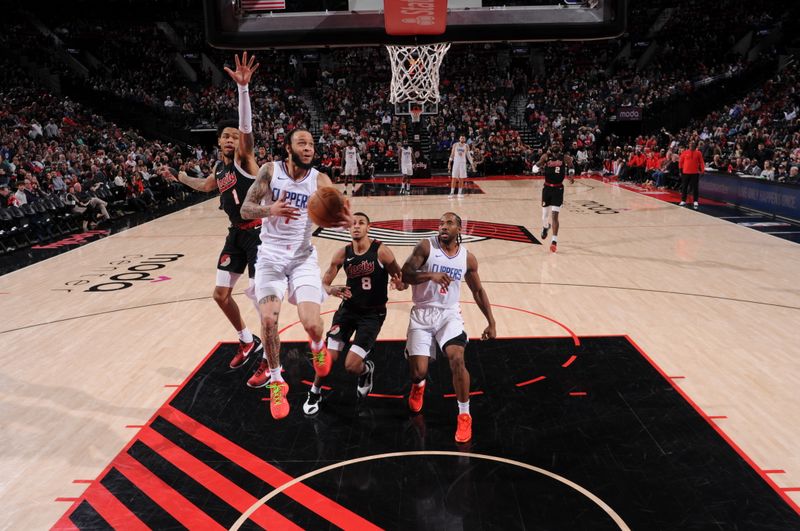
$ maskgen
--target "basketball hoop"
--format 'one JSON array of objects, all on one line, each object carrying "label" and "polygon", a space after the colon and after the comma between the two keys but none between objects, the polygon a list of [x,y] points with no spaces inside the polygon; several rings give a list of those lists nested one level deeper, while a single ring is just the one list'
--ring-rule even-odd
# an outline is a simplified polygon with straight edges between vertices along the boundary
[{"label": "basketball hoop", "polygon": [[[440,99],[439,92],[439,69],[443,59],[450,47],[450,43],[439,43],[433,44],[412,46],[392,45],[386,45],[389,55],[392,68],[392,79],[390,89],[390,102],[394,104],[402,102],[411,101],[422,103],[438,103]],[[418,116],[414,118],[414,109],[410,112],[414,121],[418,121]]]}]

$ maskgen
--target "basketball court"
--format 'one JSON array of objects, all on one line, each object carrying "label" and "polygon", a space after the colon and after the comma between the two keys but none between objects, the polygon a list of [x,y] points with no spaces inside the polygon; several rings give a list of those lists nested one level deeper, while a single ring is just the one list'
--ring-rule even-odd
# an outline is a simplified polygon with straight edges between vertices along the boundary
[{"label": "basketball court", "polygon": [[[401,264],[420,239],[435,235],[439,216],[452,210],[463,218],[463,242],[474,255],[497,322],[497,339],[479,341],[486,321],[466,289],[461,302],[470,342],[465,355],[471,375],[472,441],[462,445],[452,441],[457,408],[448,364],[432,363],[423,413],[408,412],[409,372],[403,353],[411,303],[410,291],[390,291],[387,317],[374,352],[375,384],[367,399],[355,400],[355,383],[338,363],[325,383],[321,412],[308,418],[301,409],[313,377],[307,339],[293,305],[284,305],[280,322],[281,356],[292,412],[278,422],[269,413],[268,391],[245,386],[254,364],[228,369],[237,338],[212,298],[217,260],[229,223],[215,198],[96,241],[0,277],[3,354],[0,471],[4,529],[112,529],[734,529],[800,530],[800,411],[796,398],[800,375],[795,327],[800,310],[796,276],[800,250],[796,243],[711,216],[711,205],[685,209],[633,188],[584,177],[566,187],[557,254],[540,242],[542,180],[521,175],[469,180],[464,198],[448,198],[446,181],[415,182],[412,195],[400,196],[396,180],[360,183],[351,199],[353,211],[365,211],[372,220],[371,235],[388,244]],[[421,115],[437,113],[438,82],[423,87],[421,77],[437,75],[446,43],[611,38],[625,30],[626,4],[623,0],[580,3],[414,2],[337,1],[304,3],[275,13],[258,2],[204,2],[208,42],[222,48],[373,45],[414,46],[393,56],[392,104],[418,128]],[[313,237],[323,269],[350,235],[337,229],[318,229]],[[258,318],[240,282],[234,293],[250,329],[258,330]],[[327,328],[340,299],[328,298],[321,311]]]},{"label": "basketball court", "polygon": [[[408,373],[401,353],[410,307],[408,292],[390,292],[389,313],[374,357],[377,369],[373,395],[357,405],[348,376],[337,365],[321,413],[309,420],[300,409],[313,375],[304,334],[290,305],[281,317],[284,362],[292,412],[283,422],[270,419],[266,391],[244,386],[251,369],[227,369],[235,338],[210,296],[217,253],[226,231],[226,220],[213,199],[1,277],[4,316],[2,476],[6,526],[13,528],[189,527],[364,528],[705,528],[738,524],[750,529],[799,529],[800,465],[795,442],[800,435],[795,390],[800,379],[793,325],[800,307],[794,275],[800,250],[796,244],[595,180],[581,178],[567,189],[559,252],[554,255],[537,241],[540,180],[479,181],[481,193],[454,200],[443,196],[356,196],[353,206],[372,215],[378,236],[390,242],[400,261],[440,214],[452,210],[464,217],[467,246],[477,257],[498,325],[498,340],[469,343],[467,363],[473,375],[474,439],[467,448],[452,442],[455,409],[447,364],[434,363],[423,416],[407,411]],[[486,323],[468,295],[462,307],[470,336],[477,337]],[[314,239],[323,265],[343,241],[320,232]],[[236,298],[251,326],[256,326],[256,313],[239,289]],[[327,325],[338,300],[327,300],[323,307]]]}]

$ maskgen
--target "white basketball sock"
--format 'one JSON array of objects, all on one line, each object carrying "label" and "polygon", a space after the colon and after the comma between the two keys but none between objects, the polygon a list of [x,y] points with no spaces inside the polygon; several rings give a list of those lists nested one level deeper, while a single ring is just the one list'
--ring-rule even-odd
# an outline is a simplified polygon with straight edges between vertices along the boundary
[{"label": "white basketball sock", "polygon": [[271,381],[274,382],[284,382],[284,380],[281,373],[281,367],[279,366],[278,368],[274,369],[270,368]]},{"label": "white basketball sock", "polygon": [[469,406],[469,400],[465,401],[467,402],[462,402],[458,401],[457,403],[458,403],[459,414],[468,414],[470,413]]},{"label": "white basketball sock", "polygon": [[253,336],[250,330],[246,327],[245,328],[237,332],[240,341],[245,343],[249,343],[253,342]]}]

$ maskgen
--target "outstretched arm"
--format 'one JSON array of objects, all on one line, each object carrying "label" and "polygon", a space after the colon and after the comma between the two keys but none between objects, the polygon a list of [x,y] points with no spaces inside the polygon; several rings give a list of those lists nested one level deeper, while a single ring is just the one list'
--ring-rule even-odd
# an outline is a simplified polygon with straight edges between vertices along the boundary
[{"label": "outstretched arm", "polygon": [[571,171],[568,172],[569,178],[571,184],[574,184],[575,179],[574,178],[574,162],[573,158],[569,155],[565,155],[564,160],[566,165]]},{"label": "outstretched arm", "polygon": [[243,169],[249,173],[255,174],[258,169],[254,153],[254,137],[252,127],[252,113],[249,94],[249,82],[260,65],[255,63],[255,56],[251,56],[248,61],[248,55],[245,50],[240,61],[239,55],[235,55],[236,70],[234,71],[227,67],[223,68],[237,84],[239,96],[239,129],[240,133],[237,154]]},{"label": "outstretched arm", "polygon": [[413,251],[404,264],[402,268],[402,281],[407,284],[412,285],[418,284],[429,281],[433,281],[446,289],[452,280],[448,274],[439,272],[423,272],[418,270],[426,263],[430,253],[430,243],[428,239],[423,239],[415,247]]},{"label": "outstretched arm", "polygon": [[477,259],[473,254],[468,252],[467,261],[467,271],[465,275],[465,279],[472,293],[476,303],[486,318],[488,325],[482,334],[481,339],[494,339],[496,336],[496,326],[488,296],[483,288],[478,272],[478,263]]},{"label": "outstretched arm", "polygon": [[[200,178],[190,177],[186,172],[182,170],[177,173],[177,176],[173,175],[169,167],[163,166],[161,176],[167,180],[172,181],[176,180],[195,190],[203,192],[211,192],[217,188],[216,180],[213,169],[212,173],[205,178]],[[214,169],[216,170],[216,165]]]}]

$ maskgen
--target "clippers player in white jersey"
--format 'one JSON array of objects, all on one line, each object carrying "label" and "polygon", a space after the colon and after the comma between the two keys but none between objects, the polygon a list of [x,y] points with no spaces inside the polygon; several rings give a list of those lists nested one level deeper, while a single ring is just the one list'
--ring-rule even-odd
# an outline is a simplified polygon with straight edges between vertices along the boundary
[{"label": "clippers player in white jersey", "polygon": [[240,341],[238,352],[230,362],[229,367],[236,368],[242,366],[250,354],[263,348],[259,339],[253,335],[244,322],[237,304],[232,296],[233,287],[246,268],[248,269],[250,285],[245,292],[257,308],[254,290],[255,264],[260,243],[259,231],[261,224],[260,220],[245,221],[240,214],[241,205],[258,171],[254,150],[254,140],[248,84],[253,74],[259,67],[255,62],[255,55],[249,58],[244,51],[241,60],[235,55],[236,71],[224,68],[237,84],[239,93],[239,119],[220,122],[217,128],[218,143],[222,157],[215,167],[213,172],[204,179],[191,177],[182,170],[175,176],[168,172],[163,173],[165,178],[178,181],[198,191],[209,192],[219,188],[222,206],[230,221],[230,225],[225,243],[217,262],[216,286],[212,296],[236,330]]},{"label": "clippers player in white jersey", "polygon": [[572,157],[567,154],[562,154],[561,145],[555,141],[548,152],[544,153],[537,163],[538,167],[543,169],[544,175],[544,181],[542,193],[542,218],[543,226],[541,234],[542,241],[546,239],[550,228],[550,213],[552,209],[552,238],[550,248],[551,252],[556,252],[559,227],[559,213],[563,204],[564,192],[564,178],[569,174],[570,183],[574,185],[574,169]]},{"label": "clippers player in white jersey", "polygon": [[466,137],[461,135],[458,142],[453,144],[448,162],[448,169],[451,173],[451,184],[449,197],[453,197],[455,188],[459,197],[463,197],[463,193],[464,181],[467,176],[467,170],[466,165],[468,160],[474,173],[476,170],[470,147],[466,143]]},{"label": "clippers player in white jersey", "polygon": [[459,443],[470,441],[472,433],[472,419],[469,412],[470,375],[465,366],[464,353],[467,340],[459,304],[461,280],[466,281],[478,306],[487,319],[488,325],[482,333],[481,340],[496,338],[495,322],[488,296],[482,286],[478,271],[478,259],[461,244],[461,218],[453,212],[447,212],[440,218],[439,235],[420,241],[402,267],[402,280],[412,286],[412,298],[414,305],[411,311],[405,353],[408,358],[412,382],[408,403],[411,411],[418,412],[422,409],[429,359],[435,357],[437,345],[449,360],[459,410],[455,440]]},{"label": "clippers player in white jersey", "polygon": [[[316,249],[311,243],[313,227],[307,211],[309,199],[318,188],[333,185],[329,177],[313,168],[314,146],[312,135],[306,129],[298,128],[288,134],[284,143],[288,159],[265,164],[260,168],[255,182],[249,190],[241,210],[242,216],[247,219],[263,219],[255,282],[256,295],[262,318],[262,330],[267,359],[259,368],[262,374],[269,368],[270,378],[270,408],[273,418],[280,419],[289,414],[289,404],[286,398],[288,387],[281,374],[278,323],[282,301],[288,290],[288,301],[296,305],[300,321],[311,339],[312,363],[317,374],[324,377],[330,371],[331,361],[323,340],[323,324],[320,314],[320,304],[324,300]],[[352,226],[352,217],[347,202],[339,226],[346,227]]]},{"label": "clippers player in white jersey", "polygon": [[411,178],[413,175],[413,167],[414,161],[413,151],[406,140],[403,145],[398,154],[399,158],[399,164],[402,176],[401,195],[411,195],[411,190],[410,186]]},{"label": "clippers player in white jersey", "polygon": [[347,195],[348,182],[353,185],[353,194],[355,190],[355,181],[362,163],[357,147],[355,147],[352,140],[348,140],[348,144],[344,151],[344,160],[345,164],[344,169],[344,194]]},{"label": "clippers player in white jersey", "polygon": [[[345,362],[345,371],[357,377],[356,396],[362,400],[371,392],[375,364],[366,358],[371,352],[386,316],[386,303],[388,299],[388,285],[390,281],[395,289],[402,290],[408,286],[401,282],[401,270],[391,250],[381,242],[368,237],[370,221],[366,213],[358,212],[353,215],[353,224],[350,230],[352,243],[339,249],[334,255],[322,281],[323,287],[328,295],[339,297],[343,300],[333,318],[331,327],[327,335],[327,348],[333,362],[337,360],[340,352],[349,344]],[[304,414],[312,415],[318,412],[322,401],[321,386],[323,378],[317,375],[303,407]],[[346,285],[331,285],[342,267],[347,277]],[[353,333],[356,337],[351,341]]]}]

